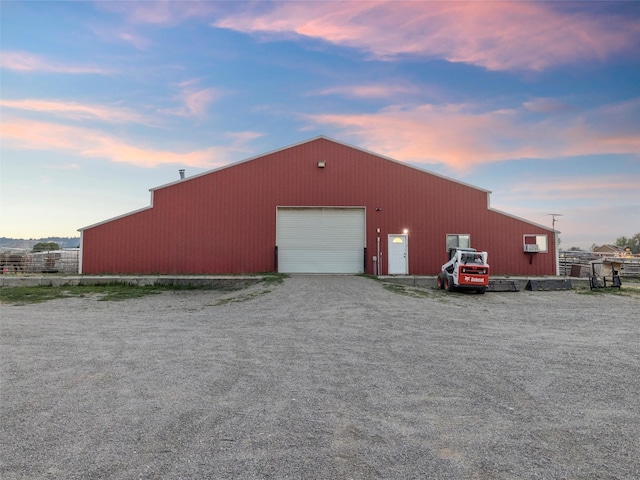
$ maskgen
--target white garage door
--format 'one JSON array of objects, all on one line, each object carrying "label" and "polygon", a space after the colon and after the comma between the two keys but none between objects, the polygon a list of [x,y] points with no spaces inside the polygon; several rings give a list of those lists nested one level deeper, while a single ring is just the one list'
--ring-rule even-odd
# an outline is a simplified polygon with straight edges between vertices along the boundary
[{"label": "white garage door", "polygon": [[365,220],[365,208],[300,208],[278,207],[277,215],[278,271],[284,273],[360,273],[364,272]]}]

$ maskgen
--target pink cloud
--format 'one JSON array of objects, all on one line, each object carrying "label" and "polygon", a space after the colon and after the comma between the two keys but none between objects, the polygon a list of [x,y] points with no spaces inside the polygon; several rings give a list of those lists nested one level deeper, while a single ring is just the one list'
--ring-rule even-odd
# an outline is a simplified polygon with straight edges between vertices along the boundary
[{"label": "pink cloud", "polygon": [[632,235],[640,226],[640,218],[637,214],[639,208],[638,187],[640,183],[639,170],[619,172],[615,171],[605,175],[591,176],[578,172],[569,176],[546,176],[542,179],[526,179],[520,180],[516,177],[510,180],[508,188],[493,192],[492,199],[493,207],[544,225],[552,226],[550,212],[560,212],[563,216],[557,218],[556,228],[561,232],[562,248],[568,249],[572,246],[579,246],[588,250],[592,244],[612,243],[620,235]]},{"label": "pink cloud", "polygon": [[101,9],[106,10],[124,15],[130,23],[139,24],[168,25],[175,25],[188,19],[208,17],[218,9],[217,2],[187,1],[153,1],[151,2],[100,2],[97,4]]},{"label": "pink cloud", "polygon": [[109,75],[113,72],[103,68],[86,65],[73,65],[47,59],[41,56],[25,52],[5,51],[0,57],[0,68],[21,72],[44,72],[66,74],[88,74]]},{"label": "pink cloud", "polygon": [[418,94],[424,91],[425,87],[419,88],[416,86],[405,84],[396,84],[392,85],[380,84],[362,84],[360,85],[352,85],[329,88],[316,92],[317,95],[338,95],[355,98],[387,98],[402,95],[413,95]]},{"label": "pink cloud", "polygon": [[573,107],[565,102],[550,98],[543,98],[535,98],[523,104],[525,108],[533,112],[540,113],[554,113],[570,111]]},{"label": "pink cloud", "polygon": [[468,106],[460,105],[439,106],[431,105],[423,105],[416,107],[390,107],[373,114],[330,114],[307,116],[314,124],[327,125],[345,131],[349,134],[359,138],[367,148],[400,160],[428,163],[443,163],[458,169],[474,164],[532,155],[536,154],[529,147],[498,149],[496,143],[496,131],[507,136],[510,131],[512,136],[518,135],[513,126],[514,112],[475,113]]},{"label": "pink cloud", "polygon": [[358,138],[359,143],[372,150],[400,160],[422,163],[443,163],[454,169],[461,169],[485,163],[521,158],[550,158],[566,156],[601,154],[625,154],[640,155],[640,135],[633,130],[640,106],[634,101],[614,107],[606,106],[574,116],[549,117],[544,121],[533,124],[528,117],[526,108],[482,111],[479,107],[465,104],[449,105],[432,105],[428,104],[412,107],[393,106],[374,113],[352,114],[326,114],[305,116],[312,124],[329,126]]},{"label": "pink cloud", "polygon": [[508,196],[513,200],[578,200],[600,200],[607,202],[615,199],[619,202],[624,198],[631,200],[637,198],[638,184],[640,176],[634,179],[632,175],[624,174],[613,174],[596,178],[592,176],[572,175],[569,183],[566,177],[545,178],[544,182],[536,181],[519,181],[512,182],[508,191]]},{"label": "pink cloud", "polygon": [[408,2],[382,1],[378,2],[281,2],[273,4],[269,10],[244,8],[215,22],[213,26],[264,35],[302,35],[369,52],[377,58],[388,59],[402,55],[443,58],[449,61],[473,64],[492,70],[542,70],[552,66],[586,60],[601,60],[618,53],[634,52],[640,44],[640,28],[633,20],[618,16],[562,11],[562,5],[545,2]]},{"label": "pink cloud", "polygon": [[246,151],[246,141],[256,138],[247,132],[232,139],[229,145],[185,152],[177,152],[161,150],[134,145],[100,131],[51,123],[22,120],[17,120],[1,124],[1,137],[5,148],[53,150],[66,151],[81,157],[92,158],[103,158],[116,162],[120,162],[150,168],[165,164],[175,164],[203,168],[211,168],[223,165],[229,162],[233,153]]},{"label": "pink cloud", "polygon": [[77,170],[81,169],[81,168],[80,164],[73,162],[74,163],[62,164],[52,165],[48,166],[49,169],[60,170]]},{"label": "pink cloud", "polygon": [[101,41],[110,43],[119,42],[124,42],[132,46],[138,50],[146,50],[152,43],[149,39],[140,35],[130,26],[108,26],[103,24],[86,25]]},{"label": "pink cloud", "polygon": [[179,107],[175,108],[167,108],[159,110],[162,113],[186,117],[197,117],[201,118],[206,115],[211,104],[215,101],[223,96],[225,92],[219,89],[213,88],[197,88],[198,79],[193,79],[182,82],[176,86],[181,90],[176,97],[183,104]]},{"label": "pink cloud", "polygon": [[90,104],[84,104],[55,100],[24,99],[22,100],[0,100],[0,106],[13,109],[43,113],[49,113],[62,117],[77,120],[82,120],[91,119],[116,123],[135,123],[152,124],[151,119],[129,110],[115,107]]},{"label": "pink cloud", "polygon": [[[575,246],[589,251],[593,244],[600,245],[607,243],[614,243],[616,238],[623,235],[630,236],[637,232],[637,226],[629,222],[629,210],[619,206],[626,205],[623,197],[614,197],[608,199],[607,203],[600,206],[575,207],[569,208],[565,205],[560,208],[563,216],[557,217],[555,227],[560,233],[560,250],[567,249]],[[548,227],[552,227],[552,218],[548,213],[556,209],[541,209],[540,206],[532,207],[508,201],[501,205],[497,205],[498,210],[509,212],[508,213]]]},{"label": "pink cloud", "polygon": [[224,137],[231,139],[233,144],[238,145],[244,145],[265,135],[262,133],[251,131],[245,131],[243,132],[227,132]]},{"label": "pink cloud", "polygon": [[213,101],[219,97],[220,93],[214,88],[205,88],[207,89],[194,90],[190,90],[183,92],[183,98],[186,109],[191,115],[199,117],[204,116],[207,112],[209,106]]},{"label": "pink cloud", "polygon": [[149,40],[134,33],[126,32],[120,32],[117,34],[117,38],[123,41],[132,45],[139,50],[143,50],[149,47],[151,43]]}]

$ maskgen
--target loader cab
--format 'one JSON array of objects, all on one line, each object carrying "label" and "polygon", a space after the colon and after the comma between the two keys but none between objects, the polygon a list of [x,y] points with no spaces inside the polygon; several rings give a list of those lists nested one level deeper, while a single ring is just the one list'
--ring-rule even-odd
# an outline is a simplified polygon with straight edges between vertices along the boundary
[{"label": "loader cab", "polygon": [[449,249],[449,260],[453,259],[455,256],[457,252],[461,252],[463,254],[463,258],[467,258],[466,255],[471,255],[471,259],[473,256],[477,251],[476,249],[470,248],[465,248],[453,247]]}]

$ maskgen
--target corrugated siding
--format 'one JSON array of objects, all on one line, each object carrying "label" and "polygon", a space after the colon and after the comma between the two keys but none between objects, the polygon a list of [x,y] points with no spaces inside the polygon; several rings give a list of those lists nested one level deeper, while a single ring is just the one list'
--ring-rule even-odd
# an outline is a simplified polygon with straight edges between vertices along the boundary
[{"label": "corrugated siding", "polygon": [[[322,138],[321,138],[155,190],[152,208],[83,230],[83,273],[233,273],[275,271],[276,206],[366,207],[367,272],[373,273],[372,256],[376,254],[376,229],[380,228],[383,274],[386,269],[387,235],[409,230],[409,271],[413,274],[435,274],[446,260],[445,234],[470,233],[473,248],[488,251],[493,274],[550,275],[554,273],[555,255],[551,231],[488,209],[486,192]],[[549,234],[549,253],[532,256],[522,253],[522,234]],[[320,160],[326,161],[326,168],[317,168]]]}]

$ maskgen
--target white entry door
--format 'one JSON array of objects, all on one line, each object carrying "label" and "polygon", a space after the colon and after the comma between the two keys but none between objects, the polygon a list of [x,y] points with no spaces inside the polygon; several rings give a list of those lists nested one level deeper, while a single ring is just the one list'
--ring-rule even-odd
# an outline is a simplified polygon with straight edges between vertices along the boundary
[{"label": "white entry door", "polygon": [[408,236],[405,234],[392,234],[388,236],[388,275],[404,275],[408,274]]}]

